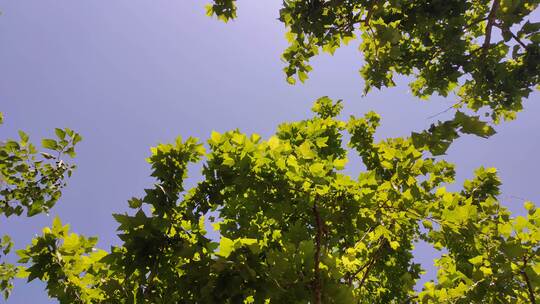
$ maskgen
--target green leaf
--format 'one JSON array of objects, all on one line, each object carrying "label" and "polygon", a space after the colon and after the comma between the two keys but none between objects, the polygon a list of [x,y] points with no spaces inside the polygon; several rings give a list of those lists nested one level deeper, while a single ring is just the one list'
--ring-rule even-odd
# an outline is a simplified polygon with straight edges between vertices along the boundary
[{"label": "green leaf", "polygon": [[213,144],[219,144],[221,141],[222,135],[219,133],[215,131],[212,131],[211,136],[211,140]]},{"label": "green leaf", "polygon": [[300,156],[305,159],[313,159],[316,155],[311,149],[308,141],[304,141],[298,148],[299,156]]},{"label": "green leaf", "polygon": [[55,128],[55,132],[58,138],[62,140],[65,139],[66,133],[64,130],[57,128]]},{"label": "green leaf", "polygon": [[457,111],[454,119],[461,127],[460,131],[467,134],[474,134],[486,138],[491,136],[496,133],[494,129],[489,125],[485,122],[481,121],[478,116],[469,116],[459,111]]},{"label": "green leaf", "polygon": [[53,221],[52,230],[53,233],[55,234],[59,234],[63,232],[63,226],[61,221],[59,217],[55,217]]},{"label": "green leaf", "polygon": [[309,168],[310,172],[315,176],[322,176],[326,173],[324,169],[324,164],[320,163],[314,163],[316,164],[312,164]]},{"label": "green leaf", "polygon": [[235,163],[234,159],[231,158],[227,156],[227,157],[224,158],[223,163],[225,165],[231,167],[235,165]]},{"label": "green leaf", "polygon": [[327,145],[328,137],[318,137],[316,140],[316,146],[320,148],[323,148],[329,146]]},{"label": "green leaf", "polygon": [[226,237],[222,236],[220,240],[218,252],[216,254],[222,257],[227,258],[234,250],[234,241]]},{"label": "green leaf", "polygon": [[79,236],[73,233],[70,234],[64,238],[64,243],[63,241],[62,249],[68,252],[74,251],[78,249],[80,245],[80,243]]},{"label": "green leaf", "polygon": [[483,263],[484,257],[482,255],[478,255],[480,256],[477,256],[473,258],[469,259],[469,262],[474,265],[482,265]]},{"label": "green leaf", "polygon": [[141,199],[133,197],[129,200],[128,201],[129,207],[133,209],[137,209],[141,207],[143,202]]},{"label": "green leaf", "polygon": [[22,131],[18,131],[19,136],[21,139],[21,143],[24,147],[28,142],[29,140],[29,136],[26,133]]},{"label": "green leaf", "polygon": [[44,148],[52,150],[56,150],[58,149],[58,145],[56,141],[57,140],[49,139],[44,139],[43,138],[42,143],[43,148]]},{"label": "green leaf", "polygon": [[280,145],[280,140],[275,136],[273,136],[269,138],[268,142],[268,146],[269,146],[271,150],[273,150],[277,149]]},{"label": "green leaf", "polygon": [[335,159],[333,162],[334,167],[338,170],[340,170],[344,169],[346,164],[348,161],[348,159],[344,158],[342,159]]}]

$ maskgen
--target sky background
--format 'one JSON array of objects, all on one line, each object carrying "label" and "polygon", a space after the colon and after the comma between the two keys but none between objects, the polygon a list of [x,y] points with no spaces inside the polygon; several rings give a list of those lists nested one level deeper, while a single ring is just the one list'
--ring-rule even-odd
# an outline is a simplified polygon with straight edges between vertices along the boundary
[{"label": "sky background", "polygon": [[[163,1],[135,0],[93,1],[43,0],[0,0],[0,109],[5,115],[4,125],[0,127],[0,138],[14,138],[18,129],[25,130],[35,142],[44,137],[54,137],[54,127],[69,127],[82,134],[84,140],[78,145],[76,163],[78,167],[59,202],[49,215],[41,215],[30,218],[1,218],[0,234],[10,233],[18,249],[26,246],[35,235],[57,215],[77,233],[100,236],[99,247],[106,249],[119,242],[114,231],[117,225],[110,214],[128,211],[127,198],[143,195],[143,188],[151,186],[150,169],[145,161],[150,147],[163,142],[172,142],[178,135],[207,139],[212,129],[221,132],[237,128],[244,132],[270,136],[278,123],[308,118],[312,102],[321,95],[344,100],[344,115],[361,115],[370,110],[376,110],[383,118],[377,137],[403,136],[426,128],[437,119],[452,118],[452,112],[428,118],[452,105],[457,100],[434,97],[428,102],[413,98],[404,79],[399,79],[397,87],[362,96],[363,83],[358,72],[362,62],[357,42],[338,50],[334,56],[322,55],[313,60],[314,69],[307,83],[291,86],[285,82],[280,55],[285,46],[284,29],[277,19],[281,1],[239,1],[238,20],[225,24],[205,15],[204,1],[196,0]],[[517,120],[497,127],[498,134],[487,140],[473,136],[461,137],[449,150],[446,159],[457,164],[458,182],[471,177],[475,168],[482,166],[498,167],[503,183],[501,199],[511,210],[522,213],[522,198],[540,202],[540,188],[538,184],[540,137],[540,94],[533,92]],[[18,282],[8,303],[51,303],[39,282],[27,285]],[[437,254],[425,246],[418,246],[418,258],[429,270],[425,278],[433,277],[432,258]],[[360,170],[359,162],[355,159],[348,170],[355,174]],[[199,172],[192,172],[191,184]]]}]

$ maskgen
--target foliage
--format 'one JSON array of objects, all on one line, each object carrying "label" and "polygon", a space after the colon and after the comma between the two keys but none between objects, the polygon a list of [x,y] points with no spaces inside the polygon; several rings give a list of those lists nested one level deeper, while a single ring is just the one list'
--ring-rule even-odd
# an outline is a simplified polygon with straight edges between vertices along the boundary
[{"label": "foliage", "polygon": [[20,141],[10,139],[0,144],[0,214],[8,217],[14,214],[20,216],[25,209],[28,217],[47,211],[54,206],[61,194],[61,190],[65,185],[65,177],[70,176],[75,166],[66,163],[60,158],[65,154],[74,157],[75,153],[74,147],[81,140],[81,136],[68,128],[64,129],[56,129],[57,140],[53,139],[42,139],[43,148],[50,150],[53,154],[43,152],[38,153],[35,145],[29,142],[29,135],[19,130]]},{"label": "foliage", "polygon": [[[28,280],[38,278],[46,282],[49,295],[65,303],[414,303],[535,303],[534,296],[540,293],[540,209],[530,202],[524,204],[528,215],[513,217],[497,200],[500,183],[494,168],[479,168],[473,179],[465,182],[461,191],[451,193],[444,186],[453,182],[455,174],[453,164],[433,158],[425,148],[416,148],[411,138],[394,138],[375,142],[374,134],[381,118],[373,112],[361,118],[351,117],[345,121],[337,119],[342,105],[324,97],[316,101],[313,108],[315,115],[310,119],[280,125],[275,135],[266,140],[255,134],[249,136],[237,130],[221,134],[214,131],[208,141],[210,152],[206,153],[203,145],[193,138],[155,147],[149,159],[156,182],[143,198],[133,198],[128,202],[135,214],[116,214],[122,245],[113,247],[108,254],[94,249],[95,239],[70,234],[58,219],[19,254],[22,263],[28,263]],[[427,283],[419,293],[413,289],[423,269],[413,259],[414,243],[425,241],[441,251],[442,257],[435,261],[438,271],[437,281]],[[185,189],[183,185],[189,163],[199,163],[204,156],[203,179],[193,188]],[[365,167],[356,178],[342,173],[352,150],[359,155]],[[211,225],[220,233],[219,241],[212,239],[206,230]],[[350,138],[347,149],[343,138]]]},{"label": "foliage", "polygon": [[[459,96],[454,117],[406,138],[391,138],[377,142],[373,139],[381,117],[371,111],[360,118],[338,119],[342,105],[323,96],[314,103],[312,119],[282,124],[274,135],[264,141],[258,134],[247,135],[236,130],[222,134],[213,132],[207,142],[210,152],[194,137],[156,146],[148,159],[156,182],[142,197],[128,201],[133,213],[115,214],[121,243],[107,251],[96,249],[97,238],[75,234],[57,218],[24,249],[16,251],[23,266],[0,263],[0,290],[8,297],[13,276],[44,281],[49,296],[63,303],[473,303],[535,303],[540,290],[540,210],[532,202],[525,202],[525,216],[513,216],[498,200],[500,183],[494,168],[481,168],[454,193],[445,188],[455,180],[454,165],[438,158],[462,132],[487,137],[495,133],[491,125],[458,109],[465,106],[475,111],[486,109],[493,122],[514,118],[539,78],[539,23],[530,22],[529,15],[539,5],[537,0],[450,1],[350,0],[286,0],[279,17],[288,29],[289,47],[284,54],[288,82],[305,81],[311,68],[308,61],[322,50],[329,53],[359,36],[365,63],[361,70],[366,93],[372,89],[393,86],[395,74],[412,76],[411,87],[413,94],[424,99],[434,94]],[[41,145],[57,154],[39,153],[22,131],[18,141],[8,140],[0,146],[0,215],[34,215],[52,208],[74,167],[61,161],[62,154],[74,155],[74,146],[82,138],[70,129],[56,129],[57,140],[45,139]],[[414,245],[423,241],[440,251],[441,257],[435,260],[437,279],[415,289],[423,269],[414,259]],[[236,17],[235,0],[214,0],[206,12],[226,21]],[[202,180],[190,190],[184,187],[189,164],[202,164]],[[351,153],[356,153],[363,165],[357,177],[343,173]],[[13,245],[8,235],[0,241],[0,257],[8,255]],[[494,38],[496,29],[503,33],[500,41]],[[217,238],[207,231],[210,226],[219,234]]]},{"label": "foliage", "polygon": [[[0,143],[0,216],[8,217],[12,215],[20,216],[26,209],[26,215],[30,217],[40,213],[47,212],[53,207],[61,195],[62,188],[66,185],[65,178],[71,175],[76,166],[64,162],[61,158],[64,154],[74,157],[75,153],[74,147],[82,139],[80,135],[67,128],[54,130],[58,139],[42,139],[42,148],[50,150],[53,154],[42,152],[38,153],[37,148],[29,141],[29,137],[24,131],[19,131],[20,140],[9,139]],[[11,279],[17,274],[17,268],[13,265],[4,261],[0,260],[0,291],[4,292],[4,297],[7,298],[12,287]],[[13,245],[8,235],[4,235],[0,243],[0,258],[7,255]],[[3,121],[3,116],[0,112],[0,125]]]},{"label": "foliage", "polygon": [[[364,93],[376,88],[395,86],[394,79],[396,74],[411,76],[410,88],[414,95],[424,99],[436,93],[443,96],[455,95],[459,97],[453,108],[467,107],[475,111],[486,109],[486,113],[496,124],[502,119],[513,119],[522,108],[522,100],[528,96],[539,82],[540,60],[540,22],[531,22],[531,14],[538,6],[538,0],[514,1],[510,0],[478,1],[457,0],[415,1],[389,0],[286,0],[280,12],[280,21],[288,28],[287,38],[289,46],[282,55],[287,65],[284,69],[288,82],[293,83],[298,79],[303,82],[308,78],[308,72],[313,70],[308,61],[322,51],[332,54],[340,47],[357,38],[361,39],[360,49],[364,63],[360,72],[365,82]],[[207,13],[228,20],[236,16],[236,0],[220,0],[208,5]],[[459,129],[459,121],[451,120],[450,125],[458,125],[447,132],[434,137],[445,135],[444,141],[451,141]],[[500,31],[503,39],[495,39]]]},{"label": "foliage", "polygon": [[[29,281],[38,278],[48,280],[49,296],[56,298],[63,303],[93,303],[100,298],[100,291],[86,287],[99,281],[100,277],[94,275],[100,266],[99,260],[105,255],[105,251],[99,251],[92,248],[97,243],[97,238],[88,238],[69,232],[69,226],[61,223],[57,217],[53,222],[52,228],[44,227],[42,236],[35,238],[27,250],[19,250],[20,262],[24,263],[32,259],[33,265],[24,271],[20,276],[27,276]],[[51,252],[56,253],[51,256]]]},{"label": "foliage", "polygon": [[2,261],[2,257],[7,255],[11,250],[13,243],[8,235],[4,235],[0,240],[0,290],[3,294],[4,298],[7,299],[11,290],[13,287],[11,280],[14,278],[17,272],[15,265]]},{"label": "foliage", "polygon": [[435,155],[439,155],[444,154],[454,140],[459,137],[459,133],[470,134],[474,134],[486,138],[496,133],[495,130],[490,126],[484,122],[481,121],[478,116],[469,116],[457,110],[453,119],[435,124],[432,124],[430,128],[420,133],[413,132],[411,137],[416,147],[426,147],[429,151]]},{"label": "foliage", "polygon": [[[530,93],[531,87],[538,84],[540,28],[540,23],[533,23],[528,20],[530,14],[538,5],[538,1],[512,1],[508,0],[482,1],[455,0],[451,1],[350,0],[310,1],[291,0],[284,1],[279,18],[289,30],[287,37],[290,45],[283,55],[288,65],[285,69],[289,82],[294,82],[294,75],[303,82],[311,68],[308,61],[321,50],[332,53],[343,44],[357,37],[355,33],[358,29],[363,42],[360,48],[366,62],[361,72],[366,82],[366,93],[373,87],[380,88],[394,85],[393,74],[414,75],[416,79],[410,84],[415,96],[424,97],[437,93],[445,96],[457,86],[464,103],[475,110],[487,105],[492,108],[494,118],[502,117],[511,118],[513,112],[521,108],[521,99]],[[235,0],[219,0],[208,6],[208,13],[217,15],[226,20],[236,17]],[[497,41],[491,38],[496,28],[502,32],[503,40]]]}]

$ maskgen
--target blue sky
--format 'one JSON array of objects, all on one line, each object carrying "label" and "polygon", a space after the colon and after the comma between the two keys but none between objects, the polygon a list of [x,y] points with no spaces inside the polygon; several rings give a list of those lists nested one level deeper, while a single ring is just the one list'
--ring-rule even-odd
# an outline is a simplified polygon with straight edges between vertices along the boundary
[{"label": "blue sky", "polygon": [[[31,218],[12,218],[0,221],[0,234],[12,234],[17,247],[25,246],[41,228],[50,224],[56,214],[77,233],[100,236],[100,247],[106,249],[119,241],[114,232],[117,226],[110,214],[127,211],[127,199],[141,194],[151,183],[149,166],[144,160],[149,154],[149,147],[161,142],[173,141],[177,135],[207,138],[212,130],[223,131],[238,128],[245,132],[269,136],[279,123],[307,117],[313,100],[324,95],[344,100],[346,114],[361,115],[370,109],[382,114],[383,123],[378,133],[379,138],[408,135],[411,131],[424,129],[437,119],[451,118],[452,112],[428,119],[454,103],[455,99],[433,98],[427,102],[412,97],[403,78],[397,87],[362,96],[363,84],[358,72],[362,62],[357,42],[337,51],[334,56],[322,55],[313,61],[314,70],[306,84],[292,86],[285,83],[280,55],[285,46],[284,27],[276,20],[281,1],[239,1],[238,20],[226,24],[205,16],[204,1],[196,0],[169,1],[131,0],[98,1],[36,0],[0,0],[0,110],[5,114],[5,123],[0,129],[0,138],[15,137],[17,129],[23,129],[36,141],[42,137],[53,136],[55,127],[68,127],[80,132],[85,140],[78,145],[77,169],[61,199],[49,216],[42,215]],[[538,159],[540,145],[539,94],[535,92],[525,104],[525,110],[513,121],[497,127],[498,134],[488,140],[470,136],[459,139],[448,152],[447,159],[457,164],[458,181],[471,177],[474,169],[480,165],[497,167],[504,182],[502,199],[512,210],[521,212],[522,198],[540,202],[537,174],[540,170]],[[39,282],[28,285],[18,283],[8,303],[51,303]],[[430,265],[433,252],[420,246],[419,257]],[[349,172],[358,172],[358,162],[353,161]]]}]

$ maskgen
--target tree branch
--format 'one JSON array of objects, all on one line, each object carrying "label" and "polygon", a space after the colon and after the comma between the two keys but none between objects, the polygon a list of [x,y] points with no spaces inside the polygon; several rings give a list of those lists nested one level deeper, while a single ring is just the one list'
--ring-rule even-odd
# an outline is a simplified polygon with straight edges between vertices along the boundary
[{"label": "tree branch", "polygon": [[486,26],[484,43],[482,49],[483,47],[484,53],[489,48],[491,40],[491,36],[493,25],[494,27],[496,17],[496,13],[499,8],[500,4],[500,0],[494,0],[490,11],[488,17],[488,21]]},{"label": "tree branch", "polygon": [[363,21],[366,26],[369,26],[370,19],[371,19],[374,8],[378,1],[379,0],[373,0],[373,1],[368,9],[366,17]]},{"label": "tree branch", "polygon": [[313,212],[315,219],[316,232],[315,239],[315,245],[314,268],[314,279],[313,283],[314,303],[317,304],[322,304],[322,299],[321,282],[319,264],[320,263],[321,245],[323,230],[322,223],[319,211],[317,206],[317,202],[314,202],[313,208]]},{"label": "tree branch", "polygon": [[372,268],[386,243],[386,239],[382,239],[380,243],[379,247],[373,254],[372,258],[364,265],[353,274],[352,274],[351,278],[355,277],[357,275],[365,269],[367,269],[366,270],[358,286],[359,290],[363,285],[369,274]]},{"label": "tree branch", "polygon": [[527,266],[527,260],[525,256],[523,259],[524,262],[523,269],[521,272],[522,275],[527,285],[529,296],[529,297],[531,304],[536,304],[536,300],[535,298],[533,286],[532,286],[530,281],[525,271],[525,269]]},{"label": "tree branch", "polygon": [[368,275],[376,261],[375,256],[369,263],[365,273],[364,274],[359,284],[358,289],[360,289],[362,288],[364,283],[368,276]]}]

